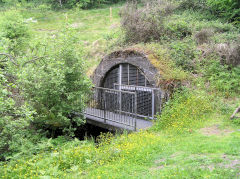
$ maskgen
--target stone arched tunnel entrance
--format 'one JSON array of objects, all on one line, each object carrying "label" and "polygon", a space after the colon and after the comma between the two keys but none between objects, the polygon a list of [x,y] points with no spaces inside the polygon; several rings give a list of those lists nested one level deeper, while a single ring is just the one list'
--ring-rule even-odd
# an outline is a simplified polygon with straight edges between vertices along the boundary
[{"label": "stone arched tunnel entrance", "polygon": [[129,130],[136,130],[149,127],[152,123],[148,120],[153,120],[156,114],[161,112],[162,99],[165,93],[156,85],[159,78],[160,77],[159,72],[150,62],[145,54],[130,50],[123,51],[118,51],[106,56],[98,66],[92,76],[92,80],[95,86],[93,89],[93,93],[88,101],[88,106],[84,113],[88,122],[101,127],[113,129],[117,128]]}]

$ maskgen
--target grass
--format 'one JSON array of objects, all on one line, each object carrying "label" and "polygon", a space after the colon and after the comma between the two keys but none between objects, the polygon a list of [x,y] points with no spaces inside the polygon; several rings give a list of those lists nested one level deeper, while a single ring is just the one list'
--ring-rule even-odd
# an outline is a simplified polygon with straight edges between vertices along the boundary
[{"label": "grass", "polygon": [[65,10],[59,11],[47,11],[43,12],[38,10],[33,10],[31,11],[24,9],[21,12],[26,19],[32,18],[38,21],[35,23],[31,23],[31,27],[33,28],[36,35],[39,36],[39,35],[46,36],[56,35],[59,30],[60,32],[62,28],[66,26],[74,28],[78,32],[80,40],[90,43],[100,39],[112,32],[112,28],[114,28],[114,25],[117,26],[119,21],[119,15],[118,17],[119,7],[117,6],[112,8],[112,18],[110,18],[110,11],[108,8],[106,9],[78,10],[74,10],[70,11]]},{"label": "grass", "polygon": [[[107,53],[108,49],[112,42],[110,41],[119,33],[120,19],[118,14],[120,9],[120,5],[112,5],[112,17],[110,17],[110,9],[109,7],[101,9],[83,10],[64,10],[58,11],[46,10],[42,11],[38,9],[34,9],[30,10],[25,8],[9,9],[9,11],[14,11],[19,12],[24,18],[26,20],[33,19],[27,22],[32,30],[33,41],[39,42],[44,41],[47,43],[51,43],[52,39],[53,41],[58,34],[58,33],[67,27],[68,28],[74,29],[74,33],[78,36],[78,42],[79,48],[85,51],[86,64],[89,69],[89,75],[90,75],[103,56]],[[4,16],[5,11],[0,11],[0,15]]]},{"label": "grass", "polygon": [[[90,140],[79,141],[77,139],[54,146],[49,150],[45,150],[30,156],[23,157],[6,162],[0,162],[0,178],[110,178],[227,178],[231,179],[240,177],[240,137],[239,126],[232,123],[229,118],[236,105],[239,98],[224,100],[221,97],[217,99],[218,104],[213,104],[213,98],[205,99],[206,94],[193,93],[191,97],[186,99],[177,98],[178,100],[172,102],[153,127],[151,130],[135,133],[112,136],[111,134],[106,134],[101,136],[99,145]],[[109,8],[78,11],[74,10],[70,11],[51,11],[29,10],[23,9],[19,10],[26,19],[32,18],[37,20],[37,23],[30,23],[36,38],[47,40],[54,37],[62,28],[66,26],[74,28],[79,35],[79,39],[81,43],[86,51],[86,59],[90,72],[99,62],[101,56],[108,52],[109,43],[116,39],[115,35],[119,32],[119,18],[118,13],[120,8],[117,6],[113,8],[113,17],[111,22],[109,16]],[[192,14],[188,12],[182,15],[176,15],[176,18],[191,19],[191,24],[194,24],[197,16],[196,29],[216,22],[209,22],[205,23],[201,21],[204,17],[196,13]],[[231,31],[228,36],[218,40],[223,42],[227,38],[233,40],[236,36],[236,31],[232,31],[232,26],[224,25],[220,23],[216,23],[219,28]],[[166,122],[171,121],[169,124],[174,125],[163,129],[163,124],[162,119]],[[186,74],[183,72],[180,77],[185,78]],[[177,68],[175,75],[180,74]],[[178,125],[183,120],[184,124]],[[161,55],[161,49],[158,54]]]},{"label": "grass", "polygon": [[[0,178],[38,178],[42,177],[49,178],[160,178],[235,178],[239,177],[240,158],[240,137],[239,126],[232,123],[229,119],[232,110],[237,101],[226,102],[222,105],[217,105],[210,101],[212,99],[202,94],[199,98],[199,92],[195,91],[176,95],[168,105],[162,115],[156,122],[152,129],[135,133],[118,135],[114,136],[109,133],[100,135],[97,144],[90,140],[80,141],[76,139],[53,147],[48,151],[44,151],[32,156],[28,156],[0,164]],[[170,119],[174,122],[170,123],[173,127],[160,127],[163,121],[167,121]],[[183,124],[175,126],[176,122],[184,117]],[[209,111],[209,107],[213,105],[214,109]]]},{"label": "grass", "polygon": [[51,152],[38,154],[38,155],[17,161],[13,161],[0,168],[0,176],[4,178],[27,178],[31,177],[36,178],[43,176],[53,178],[78,178],[76,177],[86,178],[162,178],[235,178],[239,175],[239,165],[240,159],[239,154],[240,140],[240,133],[227,121],[229,133],[223,132],[227,125],[222,123],[227,119],[222,119],[221,117],[215,120],[221,128],[222,133],[217,134],[207,135],[197,128],[194,132],[177,135],[168,134],[160,132],[147,132],[147,131],[118,136],[113,138],[104,136],[106,137],[102,145],[97,147],[93,142],[87,141],[74,141],[58,148],[53,148]]}]

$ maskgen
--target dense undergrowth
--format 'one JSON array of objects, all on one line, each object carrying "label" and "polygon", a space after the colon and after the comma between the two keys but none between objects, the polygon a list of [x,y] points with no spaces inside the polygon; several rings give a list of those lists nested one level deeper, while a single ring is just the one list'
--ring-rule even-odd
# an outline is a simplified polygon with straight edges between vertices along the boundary
[{"label": "dense undergrowth", "polygon": [[[238,104],[240,91],[239,42],[239,30],[238,3],[234,1],[227,9],[235,11],[230,17],[229,13],[222,11],[228,2],[184,0],[170,3],[163,1],[155,1],[151,4],[129,4],[123,8],[118,5],[102,9],[81,10],[80,5],[76,8],[59,11],[55,11],[43,5],[31,6],[36,3],[14,3],[14,8],[0,11],[0,116],[0,178],[143,178],[235,178],[239,176],[239,150],[240,146],[239,119],[229,120],[230,116]],[[91,85],[86,74],[90,74],[103,55],[115,49],[132,47],[152,52],[154,56],[148,56],[152,63],[161,71],[162,79],[159,84],[178,82],[171,98],[165,105],[162,113],[158,115],[153,127],[147,130],[129,134],[118,134],[114,136],[109,133],[100,135],[96,141],[87,139],[80,141],[74,137],[74,130],[85,121],[81,118],[75,118],[71,111],[83,110],[84,104],[79,97],[87,94]],[[9,1],[8,7],[13,7]]]}]

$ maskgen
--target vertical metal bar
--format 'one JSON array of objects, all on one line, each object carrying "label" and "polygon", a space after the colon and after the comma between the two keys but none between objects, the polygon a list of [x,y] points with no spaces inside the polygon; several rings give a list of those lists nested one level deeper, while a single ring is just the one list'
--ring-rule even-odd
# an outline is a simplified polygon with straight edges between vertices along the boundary
[{"label": "vertical metal bar", "polygon": [[155,113],[154,109],[155,105],[154,106],[155,102],[155,100],[154,96],[155,98],[154,94],[154,90],[152,88],[151,92],[152,90],[152,119],[154,119],[154,111]]},{"label": "vertical metal bar", "polygon": [[134,129],[136,132],[137,128],[137,120],[136,122],[137,118],[137,97],[136,86],[135,88],[135,110],[134,108],[135,112],[135,116],[134,125]]},{"label": "vertical metal bar", "polygon": [[131,114],[132,120],[132,126],[134,127],[135,122],[133,120],[135,116],[134,112],[135,108],[134,110],[135,106],[134,108],[135,99],[135,95],[136,94],[132,95],[132,110],[131,108],[132,112],[131,110],[132,116]]},{"label": "vertical metal bar", "polygon": [[129,75],[130,77],[129,72],[129,68],[130,68],[128,63],[128,73],[127,71],[128,75],[128,84],[127,82],[128,86],[130,84],[129,80],[130,82],[130,78]]},{"label": "vertical metal bar", "polygon": [[159,94],[160,92],[159,97],[160,95],[159,100],[159,111],[161,115],[162,109],[161,110],[162,104],[162,93],[159,89]]},{"label": "vertical metal bar", "polygon": [[106,123],[106,92],[103,91],[103,104],[104,104],[103,109],[104,111],[103,110],[104,114],[104,123]]},{"label": "vertical metal bar", "polygon": [[138,87],[138,82],[139,70],[137,68],[137,72],[136,76],[137,76],[136,80],[136,84]]},{"label": "vertical metal bar", "polygon": [[122,97],[121,92],[122,88],[121,90],[122,86],[121,87],[122,83],[122,64],[120,64],[119,67],[119,85],[120,89],[119,87],[120,92],[119,99],[120,97],[119,102],[119,107],[120,113],[121,115],[122,105]]}]

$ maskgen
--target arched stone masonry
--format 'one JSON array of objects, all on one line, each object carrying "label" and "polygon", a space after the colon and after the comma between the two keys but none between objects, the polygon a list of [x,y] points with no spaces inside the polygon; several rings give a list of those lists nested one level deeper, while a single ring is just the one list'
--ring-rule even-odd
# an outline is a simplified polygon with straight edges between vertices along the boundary
[{"label": "arched stone masonry", "polygon": [[107,73],[113,68],[119,64],[129,64],[134,66],[141,70],[141,71],[144,75],[152,87],[157,87],[157,81],[160,77],[159,71],[152,65],[145,54],[136,51],[130,50],[125,50],[123,51],[118,51],[114,52],[109,55],[105,56],[96,69],[93,75],[92,76],[92,80],[95,86],[98,87],[102,86],[103,84],[104,79]]}]

